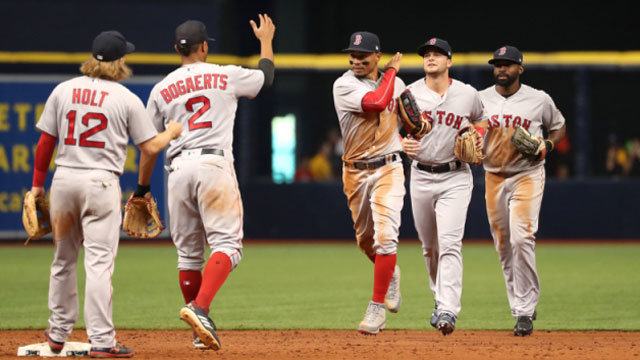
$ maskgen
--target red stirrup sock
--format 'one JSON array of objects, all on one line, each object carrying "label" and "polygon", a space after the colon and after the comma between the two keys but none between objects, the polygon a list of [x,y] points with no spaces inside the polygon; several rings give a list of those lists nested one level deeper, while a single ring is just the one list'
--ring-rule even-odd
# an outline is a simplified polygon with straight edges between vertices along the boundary
[{"label": "red stirrup sock", "polygon": [[396,254],[384,255],[377,254],[376,257],[374,269],[374,285],[372,301],[379,303],[384,303],[385,296],[388,290],[389,285],[393,275],[396,263]]},{"label": "red stirrup sock", "polygon": [[202,279],[202,275],[200,271],[192,270],[179,270],[179,276],[180,288],[182,292],[186,304],[188,304],[196,298],[200,289]]},{"label": "red stirrup sock", "polygon": [[211,303],[216,294],[226,280],[231,270],[232,263],[229,257],[225,254],[221,252],[216,252],[211,256],[206,265],[204,271],[202,283],[200,287],[200,291],[195,301],[197,306],[204,309],[209,309]]}]

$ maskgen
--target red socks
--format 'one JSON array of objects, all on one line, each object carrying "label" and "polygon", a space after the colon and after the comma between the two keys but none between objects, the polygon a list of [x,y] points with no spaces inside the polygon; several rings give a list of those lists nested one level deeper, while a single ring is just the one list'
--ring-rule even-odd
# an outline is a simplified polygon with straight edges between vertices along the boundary
[{"label": "red socks", "polygon": [[190,303],[191,301],[196,299],[197,296],[200,289],[202,279],[202,275],[200,271],[192,270],[179,270],[179,277],[180,287],[186,304]]},{"label": "red socks", "polygon": [[230,258],[225,254],[221,252],[216,252],[209,259],[205,267],[201,286],[195,302],[197,306],[206,310],[209,308],[212,301],[218,291],[224,283],[230,273],[232,264]]},{"label": "red socks", "polygon": [[377,254],[375,259],[374,272],[374,285],[372,301],[379,303],[384,303],[385,296],[387,292],[391,279],[393,275],[396,263],[396,254],[384,255]]}]

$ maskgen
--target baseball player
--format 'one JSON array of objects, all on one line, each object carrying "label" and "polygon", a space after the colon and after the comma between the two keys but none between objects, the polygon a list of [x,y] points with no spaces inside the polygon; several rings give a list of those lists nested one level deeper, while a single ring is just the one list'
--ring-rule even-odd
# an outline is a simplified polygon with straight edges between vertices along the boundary
[{"label": "baseball player", "polygon": [[[180,135],[182,125],[172,122],[166,131],[158,135],[139,98],[117,82],[131,76],[131,70],[125,65],[124,56],[135,49],[118,31],[105,31],[93,40],[93,57],[83,63],[80,70],[85,75],[60,83],[48,98],[37,126],[42,132],[36,149],[32,193],[36,196],[45,196],[44,183],[54,148],[57,142],[56,168],[51,187],[51,218],[55,243],[55,251],[51,269],[48,303],[50,311],[49,326],[44,335],[52,351],[57,353],[61,351],[78,317],[77,259],[80,246],[84,247],[86,279],[84,317],[91,348],[90,357],[133,357],[134,351],[117,343],[112,318],[112,277],[119,239],[121,219],[121,193],[119,178],[123,171],[129,137],[147,155],[157,154],[173,139]],[[153,167],[140,167],[143,177],[150,177]]]},{"label": "baseball player", "polygon": [[432,123],[432,130],[418,141],[410,137],[403,138],[403,150],[412,159],[410,189],[414,222],[423,249],[423,253],[430,278],[430,287],[435,299],[435,307],[429,323],[438,329],[444,336],[454,331],[457,317],[461,307],[462,280],[463,270],[461,249],[467,211],[473,187],[473,180],[469,165],[455,158],[454,149],[457,134],[463,129],[486,119],[478,92],[471,86],[449,77],[449,69],[452,65],[452,51],[448,42],[438,38],[432,38],[418,48],[418,53],[423,59],[426,76],[408,86],[424,116]]},{"label": "baseball player", "polygon": [[[234,121],[239,97],[255,98],[262,89],[273,85],[274,74],[272,41],[276,26],[268,15],[259,14],[260,27],[251,19],[250,24],[261,45],[261,56],[257,70],[206,63],[209,37],[204,24],[196,20],[188,20],[177,27],[175,49],[181,59],[182,66],[169,74],[152,89],[147,106],[147,111],[158,130],[165,128],[171,118],[184,125],[186,132],[169,146],[167,153],[170,168],[168,178],[168,205],[171,235],[177,249],[180,287],[186,304],[180,311],[180,317],[194,329],[194,346],[219,350],[220,344],[213,321],[208,316],[211,303],[229,274],[241,261],[243,232],[242,224],[243,210],[233,163],[232,142]],[[203,272],[205,241],[212,250]]]},{"label": "baseball player", "polygon": [[[486,158],[484,162],[486,193],[486,206],[492,236],[502,266],[511,313],[517,320],[514,330],[515,335],[527,336],[532,333],[540,291],[540,286],[536,268],[535,239],[545,180],[544,157],[566,135],[565,119],[548,94],[521,83],[520,77],[524,71],[522,53],[514,46],[504,46],[495,51],[494,56],[489,62],[493,67],[495,85],[480,92],[489,120],[482,125],[487,128],[485,143]],[[539,155],[533,158],[528,158],[519,153],[510,141],[516,128],[521,126],[542,140],[544,127],[549,134]]]},{"label": "baseball player", "polygon": [[396,97],[406,88],[403,81],[396,76],[400,66],[402,54],[396,53],[381,72],[378,68],[381,52],[379,38],[374,34],[363,30],[351,34],[349,46],[343,51],[348,51],[351,68],[335,81],[333,87],[333,98],[343,138],[344,147],[343,162],[343,174],[344,190],[352,216],[358,246],[374,264],[374,275],[373,294],[364,318],[358,327],[360,333],[375,335],[385,327],[386,311],[397,312],[401,303],[400,284],[400,270],[396,263],[398,235],[405,192],[403,168],[399,152],[402,148],[398,133],[400,124],[397,113]]}]

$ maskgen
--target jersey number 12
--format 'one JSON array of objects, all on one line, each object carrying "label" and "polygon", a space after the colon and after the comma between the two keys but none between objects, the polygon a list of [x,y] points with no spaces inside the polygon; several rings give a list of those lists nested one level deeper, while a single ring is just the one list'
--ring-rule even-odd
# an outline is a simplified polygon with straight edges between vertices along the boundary
[{"label": "jersey number 12", "polygon": [[[88,128],[90,120],[99,120],[99,123],[95,126],[81,133],[80,136],[79,146],[86,147],[104,148],[106,143],[99,141],[94,141],[87,139],[91,136],[107,128],[107,119],[105,114],[91,112],[84,115],[81,121],[84,126]],[[67,136],[64,140],[64,145],[76,145],[75,131],[76,115],[76,111],[72,110],[67,113],[66,117],[69,121],[68,126]]]}]

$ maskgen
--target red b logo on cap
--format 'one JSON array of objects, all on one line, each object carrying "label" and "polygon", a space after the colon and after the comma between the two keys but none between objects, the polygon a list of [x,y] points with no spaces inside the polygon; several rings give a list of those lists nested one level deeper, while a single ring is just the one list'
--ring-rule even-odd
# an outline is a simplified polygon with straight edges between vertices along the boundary
[{"label": "red b logo on cap", "polygon": [[429,44],[431,45],[434,45],[436,42],[436,38],[433,38],[429,40]]},{"label": "red b logo on cap", "polygon": [[362,36],[359,34],[358,33],[355,37],[355,39],[353,44],[356,45],[360,45],[362,40]]},{"label": "red b logo on cap", "polygon": [[506,52],[506,47],[503,47],[499,49],[499,51],[498,55],[504,55]]}]

